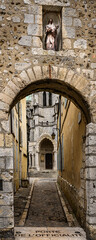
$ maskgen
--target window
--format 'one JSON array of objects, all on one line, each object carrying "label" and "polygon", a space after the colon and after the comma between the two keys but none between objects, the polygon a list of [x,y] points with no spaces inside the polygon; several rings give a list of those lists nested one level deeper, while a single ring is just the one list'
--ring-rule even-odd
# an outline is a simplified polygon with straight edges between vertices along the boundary
[{"label": "window", "polygon": [[43,106],[46,106],[46,92],[44,90],[43,95]]},{"label": "window", "polygon": [[49,106],[52,106],[52,94],[53,93],[49,92]]}]

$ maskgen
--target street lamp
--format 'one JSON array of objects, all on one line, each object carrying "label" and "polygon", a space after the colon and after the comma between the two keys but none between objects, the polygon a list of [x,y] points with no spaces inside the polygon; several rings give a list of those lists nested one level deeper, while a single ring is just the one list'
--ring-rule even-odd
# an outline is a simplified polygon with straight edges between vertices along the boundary
[{"label": "street lamp", "polygon": [[51,135],[53,140],[54,140],[56,135],[55,136],[54,129]]}]

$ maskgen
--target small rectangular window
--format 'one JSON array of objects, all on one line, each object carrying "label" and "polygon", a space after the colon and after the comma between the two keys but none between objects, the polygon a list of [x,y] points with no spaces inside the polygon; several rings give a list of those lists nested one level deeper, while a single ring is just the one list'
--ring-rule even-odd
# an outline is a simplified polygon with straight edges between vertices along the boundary
[{"label": "small rectangular window", "polygon": [[0,191],[3,191],[3,181],[4,180],[0,179]]}]

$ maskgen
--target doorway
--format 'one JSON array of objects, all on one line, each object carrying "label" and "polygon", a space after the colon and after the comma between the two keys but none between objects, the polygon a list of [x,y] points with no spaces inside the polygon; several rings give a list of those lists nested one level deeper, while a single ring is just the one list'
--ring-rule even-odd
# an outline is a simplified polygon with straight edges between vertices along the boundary
[{"label": "doorway", "polygon": [[46,156],[45,165],[46,169],[52,169],[53,168],[52,155],[51,153],[47,153]]}]

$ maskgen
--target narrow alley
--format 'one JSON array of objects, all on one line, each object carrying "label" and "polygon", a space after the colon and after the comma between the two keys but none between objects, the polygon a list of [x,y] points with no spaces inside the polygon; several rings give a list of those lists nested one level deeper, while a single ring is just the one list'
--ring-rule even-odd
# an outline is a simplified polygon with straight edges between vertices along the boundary
[{"label": "narrow alley", "polygon": [[59,197],[57,192],[56,185],[54,181],[42,180],[42,179],[40,180],[35,182],[34,187],[33,195],[32,197],[30,206],[27,220],[26,221],[25,226],[42,227],[61,227],[68,226],[67,220],[65,215],[62,209],[62,206],[61,206]]},{"label": "narrow alley", "polygon": [[[53,179],[38,179],[38,178],[34,181],[34,185],[31,192],[31,197],[27,196],[28,192],[28,188],[21,189],[21,192],[17,193],[16,192],[15,201],[16,201],[15,206],[16,215],[15,216],[15,240],[34,240],[38,239],[39,240],[44,239],[49,240],[53,239],[72,240],[70,239],[79,240],[86,240],[85,233],[83,230],[79,225],[72,212],[63,199],[63,203],[62,201],[62,196],[61,196],[57,185],[55,180]],[[22,214],[21,219],[20,218],[20,206],[23,206]],[[30,203],[28,208],[26,207],[28,203],[29,199],[30,197]],[[29,191],[30,193],[30,188]],[[24,205],[25,202],[25,207]],[[23,201],[23,205],[22,204]]]}]

